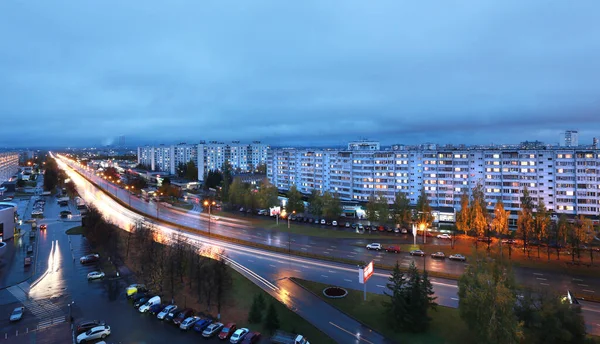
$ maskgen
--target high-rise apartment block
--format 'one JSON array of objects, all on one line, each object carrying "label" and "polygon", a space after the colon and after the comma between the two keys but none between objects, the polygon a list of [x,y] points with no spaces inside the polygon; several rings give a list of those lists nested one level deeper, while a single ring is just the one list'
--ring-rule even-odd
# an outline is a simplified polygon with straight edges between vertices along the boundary
[{"label": "high-rise apartment block", "polygon": [[578,137],[578,131],[574,130],[568,130],[562,133],[561,132],[560,142],[560,146],[563,147],[575,147],[579,146]]},{"label": "high-rise apartment block", "polygon": [[0,152],[0,186],[4,182],[10,180],[12,176],[16,175],[18,171],[19,165],[19,152]]},{"label": "high-rise apartment block", "polygon": [[239,170],[243,172],[249,172],[261,164],[265,164],[267,160],[267,153],[269,146],[258,141],[248,144],[244,144],[237,141],[227,143],[213,141],[209,142],[202,142],[198,144],[187,144],[183,143],[169,146],[163,145],[138,147],[138,163],[149,167],[150,170],[165,172],[171,174],[175,174],[178,166],[193,161],[198,168],[198,180],[203,181],[205,174],[211,170],[220,170],[226,160],[232,165],[233,170]]},{"label": "high-rise apartment block", "polygon": [[523,188],[527,187],[535,202],[541,199],[551,211],[569,214],[597,215],[599,210],[600,180],[597,176],[600,171],[600,150],[524,145],[509,147],[440,147],[429,145],[416,147],[394,146],[389,150],[360,149],[355,145],[348,145],[349,150],[317,149],[273,149],[269,151],[267,170],[269,180],[281,190],[288,190],[293,184],[306,195],[313,190],[336,192],[342,200],[364,202],[373,194],[384,195],[391,204],[397,192],[405,192],[413,205],[415,204],[422,189],[427,194],[432,206],[460,208],[460,196],[472,189],[479,183],[483,185],[488,208],[492,210],[496,202],[501,199],[507,209],[514,211],[519,209]]}]

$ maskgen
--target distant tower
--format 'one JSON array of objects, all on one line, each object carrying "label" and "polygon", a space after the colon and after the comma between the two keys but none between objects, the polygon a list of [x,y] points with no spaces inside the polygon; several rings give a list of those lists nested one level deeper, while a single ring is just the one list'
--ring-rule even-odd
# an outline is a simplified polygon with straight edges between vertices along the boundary
[{"label": "distant tower", "polygon": [[598,137],[594,137],[593,140],[593,144],[592,144],[594,149],[598,149],[598,145],[599,141]]},{"label": "distant tower", "polygon": [[122,147],[121,148],[125,146],[125,137],[124,135],[120,135],[118,138],[118,147]]},{"label": "distant tower", "polygon": [[561,132],[560,142],[560,146],[565,147],[577,147],[578,145],[578,131],[576,130],[568,130],[562,133]]}]

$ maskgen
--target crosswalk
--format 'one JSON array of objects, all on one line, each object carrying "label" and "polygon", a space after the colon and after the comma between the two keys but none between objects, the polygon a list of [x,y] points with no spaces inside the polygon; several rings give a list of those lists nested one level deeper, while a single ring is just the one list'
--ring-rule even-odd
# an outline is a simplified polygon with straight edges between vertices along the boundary
[{"label": "crosswalk", "polygon": [[56,324],[61,323],[66,321],[64,313],[60,308],[50,301],[45,299],[38,300],[30,299],[28,296],[30,286],[28,282],[24,282],[6,289],[20,302],[23,303],[24,307],[40,320],[38,327],[39,328],[47,327]]}]

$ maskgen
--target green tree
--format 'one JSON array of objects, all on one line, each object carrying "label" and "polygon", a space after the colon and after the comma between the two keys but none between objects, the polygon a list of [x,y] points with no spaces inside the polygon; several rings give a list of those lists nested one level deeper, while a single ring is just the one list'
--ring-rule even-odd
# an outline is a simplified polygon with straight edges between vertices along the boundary
[{"label": "green tree", "polygon": [[378,217],[377,212],[378,204],[377,199],[373,193],[369,197],[366,207],[366,216],[368,221],[372,223],[376,221]]},{"label": "green tree", "polygon": [[476,256],[458,281],[459,309],[460,315],[471,331],[477,342],[496,344],[507,344],[518,343],[521,337],[521,330],[519,322],[515,314],[514,309],[516,303],[515,282],[510,266],[501,260],[491,260],[481,256]]},{"label": "green tree", "polygon": [[279,201],[278,197],[279,193],[277,187],[271,184],[266,180],[262,183],[258,192],[258,203],[261,208],[269,209],[270,208],[279,205]]},{"label": "green tree", "polygon": [[380,224],[387,224],[389,221],[389,213],[390,215],[389,205],[387,201],[387,199],[383,194],[379,194],[376,200],[377,218]]},{"label": "green tree", "polygon": [[529,257],[528,240],[529,240],[533,230],[534,222],[532,212],[534,206],[533,201],[528,190],[525,185],[523,192],[523,196],[521,199],[521,205],[520,210],[518,214],[517,225],[517,229],[523,240],[523,251],[525,254],[526,250]]},{"label": "green tree", "polygon": [[221,194],[221,198],[224,203],[232,204],[229,199],[230,191],[229,193],[230,186],[233,182],[233,169],[231,165],[228,160],[225,160],[221,168],[223,179],[222,177]]},{"label": "green tree", "polygon": [[265,174],[266,176],[267,171],[267,167],[265,163],[262,163],[257,166],[255,171],[259,174]]},{"label": "green tree", "polygon": [[207,190],[212,189],[210,188],[215,189],[222,183],[223,179],[223,174],[219,171],[208,171],[208,172],[205,177],[204,184],[204,189]]},{"label": "green tree", "polygon": [[195,163],[191,160],[186,164],[185,172],[183,176],[186,180],[195,181],[199,180],[198,179],[198,168],[197,168]]},{"label": "green tree", "polygon": [[[505,210],[502,200],[498,200],[495,206],[494,213],[494,218],[491,224],[493,230],[499,237],[501,255],[503,255],[502,242],[502,237],[509,235],[508,219],[509,221],[510,211]],[[512,250],[511,245],[508,245],[509,251],[509,258],[510,260]]]},{"label": "green tree", "polygon": [[534,291],[526,290],[523,294],[523,296],[516,305],[516,315],[523,325],[524,333],[524,343],[584,343],[586,338],[586,333],[585,322],[579,307],[572,307],[568,302],[562,301],[560,297],[552,292],[546,289]]},{"label": "green tree", "polygon": [[274,302],[271,302],[268,307],[266,315],[264,324],[265,328],[269,334],[273,334],[274,332],[280,328],[280,323],[277,311],[275,307]]},{"label": "green tree", "polygon": [[434,292],[426,270],[422,276],[413,261],[409,267],[408,272],[408,281],[406,287],[406,298],[407,310],[410,315],[410,324],[409,329],[413,332],[425,332],[429,327],[431,320],[428,314],[429,309],[436,307]]},{"label": "green tree", "polygon": [[426,231],[433,223],[433,217],[431,209],[427,195],[423,188],[417,201],[416,208],[417,211],[416,216],[416,223]]},{"label": "green tree", "polygon": [[262,320],[262,312],[264,308],[265,300],[264,302],[264,297],[260,293],[256,295],[255,294],[248,316],[248,322],[253,324],[257,324],[261,322]]},{"label": "green tree", "polygon": [[342,210],[341,202],[337,193],[332,195],[331,193],[325,192],[322,198],[323,200],[323,216],[329,219],[336,219],[340,217]]},{"label": "green tree", "polygon": [[228,196],[229,204],[234,208],[240,205],[244,204],[244,196],[248,191],[246,186],[239,178],[235,178],[231,184],[229,188],[229,198]]},{"label": "green tree", "polygon": [[388,324],[394,331],[403,331],[407,325],[407,320],[410,316],[408,312],[406,301],[405,286],[407,281],[403,273],[400,269],[398,261],[396,264],[390,276],[386,285],[387,288],[391,293],[384,291],[384,294],[389,297],[389,301],[384,301],[384,307]]},{"label": "green tree", "polygon": [[395,224],[396,224],[403,228],[408,226],[411,221],[412,214],[410,208],[410,202],[405,192],[398,192],[395,196],[394,202],[392,206],[392,213],[394,220]]},{"label": "green tree", "polygon": [[293,212],[300,213],[304,213],[304,204],[303,197],[301,192],[297,190],[296,185],[292,185],[292,186],[288,192],[288,201],[286,204],[286,212],[290,214],[295,213]]},{"label": "green tree", "polygon": [[259,205],[258,197],[257,192],[256,192],[250,188],[246,188],[246,189],[243,195],[243,203],[244,208],[249,209],[253,212]]},{"label": "green tree", "polygon": [[460,202],[461,206],[460,210],[457,214],[456,225],[458,230],[463,231],[467,235],[470,230],[471,216],[471,212],[469,204],[470,202],[469,196],[466,190],[461,196]]},{"label": "green tree", "polygon": [[313,189],[309,197],[308,203],[308,212],[312,215],[318,218],[322,216],[323,212],[323,198],[319,191],[314,189]]}]

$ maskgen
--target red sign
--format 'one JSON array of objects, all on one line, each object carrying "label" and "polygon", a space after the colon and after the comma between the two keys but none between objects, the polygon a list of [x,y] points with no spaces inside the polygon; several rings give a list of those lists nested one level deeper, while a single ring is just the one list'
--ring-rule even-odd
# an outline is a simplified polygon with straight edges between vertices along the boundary
[{"label": "red sign", "polygon": [[374,272],[373,261],[370,262],[370,263],[363,268],[359,270],[359,283],[363,284],[367,282]]}]

